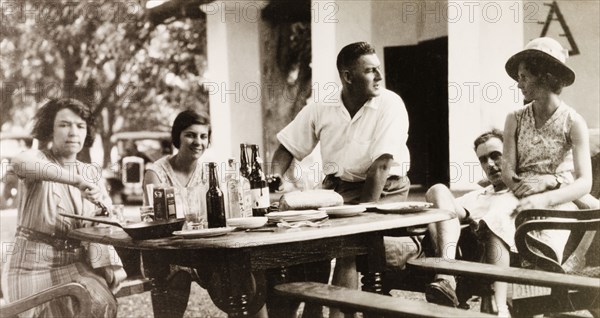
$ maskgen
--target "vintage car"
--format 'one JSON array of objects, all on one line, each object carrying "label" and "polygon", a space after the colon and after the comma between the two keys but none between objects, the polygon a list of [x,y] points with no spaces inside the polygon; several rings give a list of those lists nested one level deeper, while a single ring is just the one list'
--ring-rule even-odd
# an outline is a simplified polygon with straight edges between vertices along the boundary
[{"label": "vintage car", "polygon": [[110,139],[112,145],[111,156],[112,165],[104,173],[108,190],[114,203],[142,202],[143,198],[143,178],[147,166],[165,155],[172,154],[173,150],[170,132],[148,131],[117,132]]},{"label": "vintage car", "polygon": [[18,188],[18,178],[14,173],[11,164],[12,158],[17,154],[23,151],[37,146],[37,142],[30,134],[26,133],[0,132],[0,159],[1,163],[0,170],[0,209],[15,208]]}]

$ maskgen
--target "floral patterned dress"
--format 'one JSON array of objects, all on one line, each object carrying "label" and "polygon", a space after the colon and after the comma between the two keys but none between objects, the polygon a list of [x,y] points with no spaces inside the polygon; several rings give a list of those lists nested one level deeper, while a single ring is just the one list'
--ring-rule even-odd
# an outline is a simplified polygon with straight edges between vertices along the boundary
[{"label": "floral patterned dress", "polygon": [[[201,199],[199,201],[201,211],[206,211],[206,203],[204,197],[207,189],[208,167],[207,162],[214,161],[216,157],[213,152],[207,149],[198,161],[196,166],[192,174],[186,184],[182,184],[177,177],[170,161],[174,155],[169,155],[161,158],[148,166],[148,170],[155,172],[162,186],[171,186],[175,188],[176,206],[183,206],[183,209],[187,209],[188,203],[186,199],[187,196],[195,196]],[[186,272],[190,274],[191,278],[201,284],[200,278],[197,274],[195,270],[187,267],[175,265],[170,265],[170,272],[167,278],[168,282],[172,280],[181,272]],[[184,217],[179,212],[177,217]],[[195,194],[187,193],[192,190]]]},{"label": "floral patterned dress", "polygon": [[[551,117],[541,127],[536,128],[532,103],[514,113],[517,120],[516,140],[517,150],[517,163],[516,172],[518,176],[522,178],[535,175],[554,174],[565,184],[572,183],[574,179],[573,174],[574,168],[572,152],[572,143],[568,135],[577,112],[562,102]],[[515,216],[511,214],[520,201],[510,192],[502,196],[496,198],[492,208],[482,219],[490,230],[499,237],[510,247],[511,251],[516,252],[514,237],[516,231],[514,222]],[[560,262],[569,231],[547,230],[533,234],[546,243],[556,252]],[[576,206],[572,202],[551,207],[555,209],[575,210]]]},{"label": "floral patterned dress", "polygon": [[175,173],[171,164],[170,165],[170,160],[174,155],[170,155],[164,157],[149,165],[148,170],[152,171],[156,173],[161,183],[165,185],[172,186],[176,188],[183,188],[197,186],[206,183],[204,180],[204,167],[203,161],[198,160],[197,166],[191,176],[187,183],[188,184],[183,184],[175,177]]}]

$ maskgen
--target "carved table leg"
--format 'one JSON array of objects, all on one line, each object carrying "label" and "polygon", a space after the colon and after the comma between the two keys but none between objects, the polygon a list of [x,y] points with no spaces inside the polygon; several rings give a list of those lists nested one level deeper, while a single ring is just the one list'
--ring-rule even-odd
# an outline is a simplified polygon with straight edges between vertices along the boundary
[{"label": "carved table leg", "polygon": [[[362,255],[357,257],[357,270],[362,273],[363,277],[361,281],[362,283],[362,290],[365,291],[383,294],[383,280],[382,273],[385,269],[385,249],[382,236],[376,235],[372,235],[365,239],[367,239],[369,243],[368,255]],[[365,315],[365,317],[379,317],[376,315]]]},{"label": "carved table leg", "polygon": [[362,285],[362,290],[365,291],[381,294],[383,294],[383,285],[382,274],[378,272],[375,272],[371,273],[363,273],[363,278],[361,279]]},{"label": "carved table leg", "polygon": [[264,275],[259,272],[254,275],[251,271],[250,257],[245,252],[229,252],[213,256],[210,260],[198,265],[198,269],[203,272],[208,274],[207,289],[211,298],[216,306],[227,313],[231,317],[245,317],[254,315],[261,309],[265,302],[266,294],[266,287]]},{"label": "carved table leg", "polygon": [[299,302],[292,301],[274,294],[271,290],[273,286],[284,283],[290,282],[290,272],[288,268],[283,266],[279,268],[270,270],[267,271],[267,283],[269,287],[268,290],[267,305],[269,316],[278,317],[294,317],[297,308],[299,304]]},{"label": "carved table leg", "polygon": [[162,254],[149,251],[144,251],[142,254],[147,277],[153,278],[153,287],[151,293],[154,317],[159,318],[183,317],[189,297],[191,282],[191,277],[189,273],[185,271],[171,272],[171,266],[165,260],[170,259]]}]

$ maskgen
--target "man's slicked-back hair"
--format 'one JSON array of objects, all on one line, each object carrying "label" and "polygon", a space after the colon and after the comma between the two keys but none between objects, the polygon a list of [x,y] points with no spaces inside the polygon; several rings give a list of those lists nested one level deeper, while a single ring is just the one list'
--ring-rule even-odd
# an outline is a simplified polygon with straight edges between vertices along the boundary
[{"label": "man's slicked-back hair", "polygon": [[336,65],[339,72],[347,69],[353,66],[357,59],[364,55],[375,54],[375,48],[370,44],[366,42],[357,42],[348,45],[341,49],[337,57]]},{"label": "man's slicked-back hair", "polygon": [[486,142],[492,138],[496,138],[502,141],[503,143],[503,133],[502,131],[497,129],[493,129],[493,130],[485,132],[476,138],[474,142],[474,150],[476,150],[478,146]]}]

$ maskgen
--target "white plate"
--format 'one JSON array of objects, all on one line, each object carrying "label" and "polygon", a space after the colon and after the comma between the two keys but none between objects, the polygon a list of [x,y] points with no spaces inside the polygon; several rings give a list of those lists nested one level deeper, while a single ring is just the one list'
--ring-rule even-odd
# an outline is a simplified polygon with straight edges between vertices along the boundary
[{"label": "white plate", "polygon": [[290,211],[275,212],[267,213],[265,216],[269,218],[269,219],[280,218],[296,217],[303,216],[310,216],[321,213],[321,211],[315,210],[288,210]]},{"label": "white plate", "polygon": [[267,213],[266,216],[270,223],[276,223],[280,221],[292,222],[303,221],[315,221],[323,219],[328,217],[327,213],[323,211],[313,210],[291,210],[289,211],[275,212]]},{"label": "white plate", "polygon": [[267,217],[247,217],[245,218],[233,218],[227,219],[227,225],[229,226],[238,228],[243,229],[251,229],[258,228],[263,226],[267,223],[268,219]]},{"label": "white plate", "polygon": [[432,206],[432,203],[424,202],[395,202],[393,203],[381,204],[377,206],[377,210],[388,212],[416,212],[424,210]]},{"label": "white plate", "polygon": [[360,206],[364,206],[367,210],[374,210],[376,209],[378,204],[375,202],[366,202],[364,203],[359,203]]},{"label": "white plate", "polygon": [[322,211],[326,212],[329,216],[334,217],[345,217],[357,215],[365,211],[366,211],[366,207],[358,205],[349,205],[345,206],[339,206],[319,208],[320,211]]},{"label": "white plate", "polygon": [[189,230],[175,231],[171,234],[185,238],[196,238],[211,237],[223,235],[233,231],[236,227],[222,227],[220,228],[214,228],[194,230]]}]

